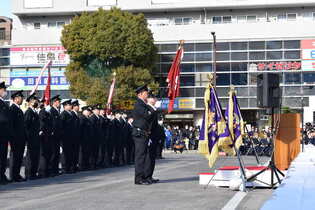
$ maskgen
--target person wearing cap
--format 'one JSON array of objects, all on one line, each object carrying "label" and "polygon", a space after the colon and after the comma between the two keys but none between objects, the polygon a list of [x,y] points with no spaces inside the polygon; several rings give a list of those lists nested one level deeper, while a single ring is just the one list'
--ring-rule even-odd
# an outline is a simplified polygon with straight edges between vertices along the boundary
[{"label": "person wearing cap", "polygon": [[145,171],[149,170],[150,166],[149,155],[149,147],[148,149],[150,131],[151,127],[152,119],[153,116],[148,105],[147,106],[148,89],[147,84],[136,89],[137,98],[132,113],[133,117],[134,117],[132,134],[135,145],[135,184],[140,185],[149,185],[153,183],[145,178]]},{"label": "person wearing cap", "polygon": [[127,131],[126,138],[126,160],[127,164],[133,164],[134,162],[134,143],[132,137],[132,132],[133,124],[132,126],[133,119],[131,115],[129,115],[128,117],[127,115],[127,120],[126,127]]},{"label": "person wearing cap", "polygon": [[7,93],[6,91],[7,87],[5,84],[5,82],[1,82],[0,85],[0,126],[1,130],[0,135],[0,185],[7,184],[10,180],[6,177],[5,173],[7,166],[8,143],[8,142],[12,137],[13,133],[12,129],[11,124],[10,112],[8,104],[4,101],[5,96],[6,97]]},{"label": "person wearing cap", "polygon": [[103,168],[105,167],[107,162],[108,162],[106,159],[106,149],[108,138],[108,120],[106,116],[105,115],[105,111],[104,109],[100,109],[100,116],[99,114],[100,120],[101,134],[99,152],[98,162],[97,164],[99,168]]},{"label": "person wearing cap", "polygon": [[116,167],[121,165],[122,155],[123,151],[122,138],[122,130],[123,124],[121,120],[121,115],[119,110],[115,110],[114,113],[115,118],[113,119],[112,124],[113,140],[113,163]]},{"label": "person wearing cap", "polygon": [[62,144],[64,159],[64,166],[63,166],[65,173],[69,174],[70,173],[74,173],[73,162],[74,164],[74,150],[73,152],[74,147],[73,146],[74,132],[73,130],[74,120],[73,116],[71,112],[72,108],[71,99],[62,102],[63,108],[64,109],[60,115],[61,122],[63,131],[62,134],[61,140]]},{"label": "person wearing cap", "polygon": [[49,110],[50,113],[52,117],[52,131],[51,135],[52,147],[52,154],[51,161],[49,165],[51,166],[50,176],[54,177],[60,175],[59,167],[60,157],[60,148],[62,133],[63,130],[61,121],[60,116],[60,108],[61,100],[60,95],[57,95],[51,98],[51,106]]},{"label": "person wearing cap", "polygon": [[90,169],[91,146],[91,142],[93,134],[93,129],[92,124],[89,118],[92,112],[91,108],[89,106],[86,106],[82,107],[82,114],[79,115],[80,123],[80,137],[81,135],[80,141],[81,139],[80,147],[80,151],[79,168],[81,171],[85,171]]},{"label": "person wearing cap", "polygon": [[121,136],[122,134],[122,143],[121,141],[122,148],[122,152],[123,164],[130,164],[130,161],[127,160],[127,154],[128,154],[131,152],[126,150],[130,148],[127,146],[128,134],[128,128],[127,115],[125,111],[123,111],[119,114],[121,114],[120,120],[122,125]]},{"label": "person wearing cap", "polygon": [[40,146],[40,158],[39,165],[38,174],[40,178],[46,178],[51,176],[52,171],[50,170],[52,167],[52,163],[51,161],[53,152],[54,144],[52,136],[53,119],[52,116],[48,110],[49,104],[48,106],[45,102],[45,98],[43,97],[40,101],[39,122],[40,127],[39,132]]},{"label": "person wearing cap", "polygon": [[38,178],[37,173],[39,165],[40,153],[40,140],[39,136],[40,128],[39,116],[36,110],[37,109],[39,104],[36,96],[34,92],[33,94],[29,96],[26,100],[28,103],[29,108],[25,111],[24,116],[25,128],[26,132],[27,152],[26,167],[25,171],[26,179],[33,180]]},{"label": "person wearing cap", "polygon": [[80,105],[78,100],[76,99],[74,99],[71,101],[72,105],[72,110],[71,112],[74,119],[73,130],[74,139],[73,140],[73,156],[74,154],[73,161],[73,168],[74,172],[77,172],[79,168],[78,169],[79,156],[79,152],[81,140],[80,129],[80,124],[79,113]]},{"label": "person wearing cap", "polygon": [[20,175],[20,174],[23,158],[26,141],[26,137],[24,120],[24,116],[23,112],[20,108],[20,106],[23,102],[23,91],[17,91],[11,95],[12,103],[10,107],[10,115],[12,122],[13,137],[10,140],[11,151],[10,154],[10,168],[9,172],[11,180],[11,181],[16,182],[21,182],[26,180]]},{"label": "person wearing cap", "polygon": [[97,162],[99,153],[99,147],[101,140],[101,132],[100,115],[99,117],[100,111],[100,105],[96,105],[92,106],[92,112],[93,112],[89,119],[90,119],[93,130],[93,135],[91,139],[91,155],[90,159],[91,163],[91,169],[96,169],[97,167]]}]

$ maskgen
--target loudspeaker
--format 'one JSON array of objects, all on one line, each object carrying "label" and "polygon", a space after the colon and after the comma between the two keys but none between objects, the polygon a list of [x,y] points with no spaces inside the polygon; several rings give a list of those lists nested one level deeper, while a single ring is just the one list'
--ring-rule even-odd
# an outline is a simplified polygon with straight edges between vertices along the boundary
[{"label": "loudspeaker", "polygon": [[262,73],[257,76],[257,106],[261,108],[269,108],[280,107],[280,105],[281,93],[279,84],[280,80],[279,78],[279,74],[273,73]]}]

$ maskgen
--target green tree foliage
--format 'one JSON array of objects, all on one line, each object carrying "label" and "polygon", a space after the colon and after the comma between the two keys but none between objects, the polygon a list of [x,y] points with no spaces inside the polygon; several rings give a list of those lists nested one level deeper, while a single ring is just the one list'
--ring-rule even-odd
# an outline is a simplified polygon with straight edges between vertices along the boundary
[{"label": "green tree foliage", "polygon": [[156,88],[156,83],[153,83],[153,79],[151,72],[154,67],[157,49],[156,49],[151,31],[147,28],[147,24],[143,14],[136,15],[114,8],[108,11],[100,9],[96,12],[90,13],[84,12],[79,16],[75,16],[70,24],[65,26],[62,32],[61,42],[66,49],[71,58],[71,62],[66,69],[66,76],[70,84],[70,90],[73,96],[80,98],[91,104],[98,103],[105,104],[107,99],[108,92],[111,80],[113,69],[117,69],[117,78],[116,99],[128,100],[134,97],[134,89],[137,85],[149,82]]}]

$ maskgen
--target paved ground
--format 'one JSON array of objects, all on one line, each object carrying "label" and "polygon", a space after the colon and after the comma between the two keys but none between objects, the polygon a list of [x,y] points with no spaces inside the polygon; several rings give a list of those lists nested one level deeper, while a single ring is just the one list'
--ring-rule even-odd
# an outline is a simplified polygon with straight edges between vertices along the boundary
[{"label": "paved ground", "polygon": [[[135,209],[139,210],[144,209],[157,210],[168,209],[172,210],[177,209],[196,209],[200,210],[205,209],[210,210],[221,209],[237,192],[229,190],[228,188],[219,188],[209,187],[205,189],[198,184],[198,173],[203,172],[210,172],[207,166],[207,162],[201,155],[194,153],[189,153],[179,154],[167,153],[164,160],[158,160],[155,176],[161,179],[161,183],[148,186],[137,186],[133,184],[133,176],[134,168],[130,166],[78,173],[73,175],[63,175],[58,177],[52,178],[0,186],[0,209],[28,209],[26,210],[41,209],[50,210],[57,209],[69,210],[88,209],[113,209],[117,210],[124,209],[132,210]],[[269,198],[271,194],[271,190],[260,189],[250,190],[237,209],[259,209],[265,200]],[[226,165],[237,165],[236,158],[219,158],[217,166]],[[252,164],[256,162],[253,157],[245,157],[244,159],[246,164]]]}]

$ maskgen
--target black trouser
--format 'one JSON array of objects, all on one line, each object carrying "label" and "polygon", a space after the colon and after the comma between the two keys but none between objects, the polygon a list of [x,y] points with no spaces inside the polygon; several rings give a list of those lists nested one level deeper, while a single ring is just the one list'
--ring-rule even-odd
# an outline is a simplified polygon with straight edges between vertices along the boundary
[{"label": "black trouser", "polygon": [[75,137],[73,140],[73,151],[74,149],[73,156],[73,166],[72,166],[75,171],[78,169],[79,160],[80,146],[80,139],[79,137]]},{"label": "black trouser", "polygon": [[111,139],[109,139],[107,145],[107,157],[109,166],[112,166],[113,162],[113,150],[114,152],[113,144],[114,144]]},{"label": "black trouser", "polygon": [[2,139],[0,139],[0,181],[2,180],[5,175],[5,173],[7,165],[7,161],[8,147],[8,141],[6,141]]},{"label": "black trouser", "polygon": [[60,155],[60,138],[55,136],[52,136],[51,140],[52,142],[52,154],[50,162],[51,169],[51,173],[54,174],[58,174],[59,172]]},{"label": "black trouser", "polygon": [[119,165],[120,163],[120,161],[122,157],[121,157],[123,153],[123,145],[121,141],[122,140],[117,139],[119,140],[116,140],[113,146],[114,148],[114,155],[113,160],[115,165]]},{"label": "black trouser", "polygon": [[27,150],[26,165],[25,172],[26,178],[36,177],[39,165],[40,153],[40,143],[39,136],[33,136],[32,139],[28,140],[27,145]]},{"label": "black trouser", "polygon": [[43,177],[47,177],[50,176],[51,168],[52,168],[51,163],[52,156],[54,144],[53,143],[51,137],[42,135],[44,136],[40,136],[40,154],[39,171],[38,169],[39,176]]},{"label": "black trouser", "polygon": [[133,136],[133,138],[135,145],[135,183],[145,180],[148,178],[149,178],[147,173],[146,175],[145,172],[150,170],[150,162],[149,153],[148,142],[148,138],[144,136]]},{"label": "black trouser", "polygon": [[99,140],[97,139],[92,139],[96,142],[92,142],[91,144],[90,163],[91,169],[96,169],[98,156],[99,146]]},{"label": "black trouser", "polygon": [[64,163],[63,167],[66,173],[70,172],[73,168],[74,156],[74,151],[75,153],[72,140],[73,141],[71,137],[65,137],[62,142],[63,153],[64,159]]},{"label": "black trouser", "polygon": [[104,167],[105,165],[105,159],[106,149],[106,145],[104,140],[102,140],[102,141],[99,145],[98,153],[98,157],[97,166],[100,167]]},{"label": "black trouser", "polygon": [[79,157],[80,155],[79,166],[80,170],[86,170],[90,168],[90,163],[89,163],[91,151],[91,147],[88,141],[89,140],[84,140],[86,141],[82,141],[80,145],[80,153]]},{"label": "black trouser", "polygon": [[25,141],[23,140],[15,140],[10,142],[10,149],[11,147],[10,156],[10,167],[9,174],[10,172],[10,177],[12,180],[16,179],[20,177],[20,170],[22,165],[24,152],[25,146]]},{"label": "black trouser", "polygon": [[157,140],[152,140],[152,142],[150,146],[149,147],[149,154],[150,162],[150,166],[146,172],[145,170],[145,176],[148,178],[152,178],[154,172],[155,166],[156,155],[157,147]]},{"label": "black trouser", "polygon": [[157,148],[157,158],[162,158],[162,153],[164,145],[164,141],[160,141],[159,143],[158,141]]},{"label": "black trouser", "polygon": [[134,141],[133,143],[132,139],[128,139],[128,141],[126,147],[126,160],[127,164],[133,163],[134,161]]}]

